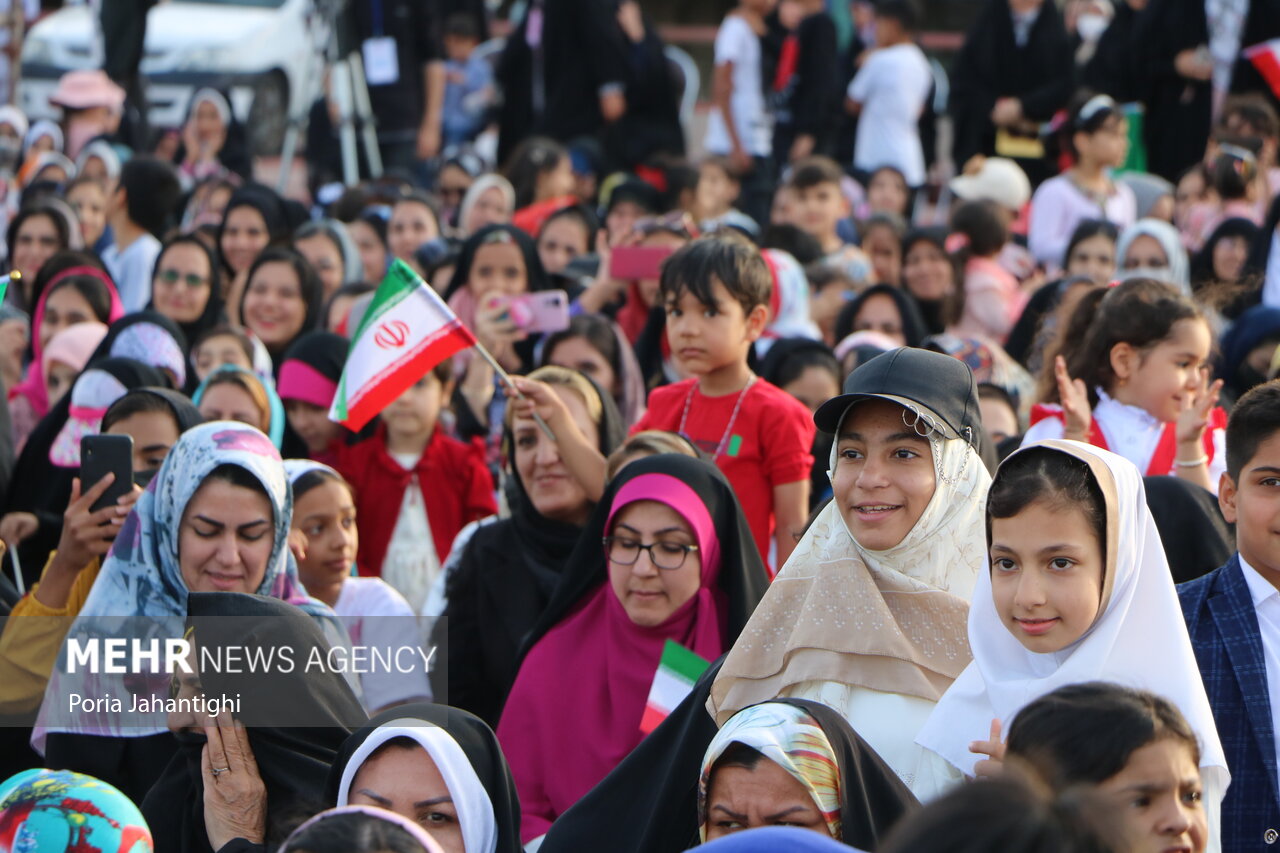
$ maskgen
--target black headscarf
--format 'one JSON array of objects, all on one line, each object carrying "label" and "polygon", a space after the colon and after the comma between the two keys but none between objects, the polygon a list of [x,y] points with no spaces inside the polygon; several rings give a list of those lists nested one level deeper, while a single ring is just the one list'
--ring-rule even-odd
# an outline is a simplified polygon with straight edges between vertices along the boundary
[{"label": "black headscarf", "polygon": [[[233,193],[224,210],[222,220],[218,227],[215,243],[220,255],[223,237],[228,216],[237,207],[246,206],[254,208],[262,216],[269,235],[269,246],[283,244],[288,238],[293,226],[293,215],[283,199],[270,188],[262,184],[250,183],[239,188]],[[223,258],[223,270],[226,275],[234,275],[235,271],[230,269]]]},{"label": "black headscarf", "polygon": [[[67,393],[35,426],[14,465],[12,482],[23,486],[9,489],[4,512],[30,512],[39,520],[38,531],[18,545],[24,576],[28,589],[38,580],[50,552],[56,549],[61,534],[64,512],[70,500],[71,482],[78,474],[77,468],[64,468],[50,463],[50,449],[69,417],[71,393]],[[127,358],[95,358],[84,368],[102,370],[114,376],[128,390],[146,387],[168,388],[171,384],[168,375],[160,370]]]},{"label": "black headscarf", "polygon": [[497,835],[496,853],[517,853],[521,852],[520,835],[520,808],[517,792],[508,766],[492,729],[477,717],[463,710],[443,705],[424,703],[414,703],[391,708],[374,717],[367,726],[352,734],[343,744],[330,768],[325,789],[325,805],[330,808],[338,802],[343,774],[357,749],[380,728],[393,724],[395,728],[427,726],[443,729],[462,750],[484,789],[493,809]]},{"label": "black headscarf", "polygon": [[[517,670],[517,654],[525,634],[533,627],[561,580],[563,569],[582,533],[580,526],[547,518],[536,510],[516,470],[514,438],[508,428],[503,439],[509,473],[503,485],[510,516],[476,528],[447,581],[448,608],[433,630],[432,643],[440,649],[432,678],[435,695],[482,718],[489,726],[496,726],[501,708]],[[625,428],[613,399],[588,378],[602,406],[598,449],[606,457],[625,440]]]},{"label": "black headscarf", "polygon": [[[939,334],[945,331],[947,323],[946,313],[950,297],[946,296],[940,299],[930,300],[923,300],[907,288],[904,277],[903,289],[915,299],[930,334]],[[949,257],[946,247],[948,232],[945,227],[922,227],[908,231],[902,241],[902,254],[904,266],[908,252],[916,244],[922,242],[931,243]],[[960,286],[953,268],[952,275],[953,288]]]},{"label": "black headscarf", "polygon": [[[1246,218],[1234,217],[1222,221],[1210,235],[1200,250],[1190,258],[1190,273],[1192,289],[1199,295],[1204,290],[1213,294],[1207,297],[1210,302],[1218,305],[1220,313],[1229,320],[1239,316],[1248,308],[1259,303],[1265,269],[1254,269],[1250,263],[1250,257],[1262,231],[1256,224]],[[1213,256],[1217,246],[1223,239],[1243,238],[1249,253],[1238,277],[1234,281],[1219,280],[1214,268]],[[1220,285],[1229,288],[1220,297],[1214,292]]]},{"label": "black headscarf", "polygon": [[1198,578],[1225,564],[1235,550],[1233,529],[1224,519],[1216,497],[1206,489],[1177,477],[1157,476],[1144,478],[1147,502],[1159,532],[1175,583],[1179,584]]},{"label": "black headscarf", "polygon": [[195,426],[203,423],[205,419],[198,409],[185,394],[167,388],[151,387],[138,389],[140,393],[144,393],[160,398],[167,404],[175,419],[180,434]]},{"label": "black headscarf", "polygon": [[929,333],[918,303],[911,295],[901,288],[887,284],[877,284],[866,289],[842,308],[836,320],[834,328],[835,339],[838,343],[854,332],[854,324],[858,313],[869,298],[876,295],[888,295],[896,305],[901,320],[902,330],[907,346],[917,347]]},{"label": "black headscarf", "polygon": [[550,281],[541,262],[534,240],[522,230],[508,224],[493,224],[484,227],[468,237],[463,244],[454,269],[453,275],[444,294],[447,300],[468,283],[477,251],[481,246],[499,240],[492,235],[505,234],[521,253],[525,264],[528,292],[546,290],[550,285]]},{"label": "black headscarf", "polygon": [[186,346],[184,351],[189,353],[189,349],[202,334],[225,321],[222,288],[222,269],[213,250],[197,238],[184,235],[167,242],[157,257],[152,273],[152,288],[153,296],[147,307],[147,311],[155,311],[154,300],[154,282],[162,261],[170,249],[176,246],[189,246],[196,247],[203,252],[210,265],[210,292],[203,311],[194,321],[176,324],[181,331]]},{"label": "black headscarf", "polygon": [[1218,243],[1226,238],[1243,238],[1251,249],[1257,239],[1261,229],[1253,221],[1240,217],[1232,217],[1223,221],[1217,226],[1204,243],[1201,249],[1192,256],[1190,264],[1192,286],[1197,288],[1217,279],[1213,264],[1213,254]]},{"label": "black headscarf", "polygon": [[1227,330],[1220,341],[1221,359],[1217,374],[1224,382],[1226,394],[1235,400],[1253,387],[1266,381],[1267,377],[1250,366],[1247,360],[1252,350],[1268,340],[1280,340],[1280,308],[1256,305],[1244,312]]},{"label": "black headscarf", "polygon": [[915,797],[892,769],[853,729],[845,718],[828,706],[813,701],[789,698],[778,698],[762,704],[790,705],[801,710],[814,719],[826,735],[836,759],[840,790],[841,841],[846,845],[869,851],[875,850],[888,832],[903,816],[919,805]]},{"label": "black headscarf", "polygon": [[[368,719],[342,674],[304,666],[312,654],[327,655],[330,645],[313,619],[297,607],[270,597],[222,592],[188,594],[188,626],[194,628],[193,646],[200,648],[292,649],[296,665],[288,673],[282,665],[255,672],[199,672],[206,696],[241,694],[240,711],[233,716],[246,726],[251,749],[266,790],[268,840],[281,822],[305,808],[308,814],[317,812],[324,799],[324,779],[351,730]],[[158,849],[178,853],[212,853],[205,826],[203,802],[204,786],[200,764],[205,738],[185,733],[178,735],[180,749],[141,805]],[[288,719],[290,726],[280,726],[281,719]]]},{"label": "black headscarf", "polygon": [[[340,335],[324,330],[314,330],[305,333],[295,340],[285,353],[282,364],[291,361],[298,361],[312,368],[326,378],[336,383],[340,381],[350,347],[350,340]],[[278,388],[283,398],[287,398],[286,388]]]},{"label": "black headscarf", "polygon": [[579,537],[577,545],[567,562],[555,593],[525,641],[521,655],[522,659],[537,641],[573,611],[583,600],[608,580],[605,556],[601,546],[614,499],[623,485],[641,475],[651,473],[670,475],[689,486],[707,507],[719,540],[721,566],[717,584],[726,596],[727,608],[726,633],[722,636],[726,649],[734,643],[768,587],[768,574],[732,487],[717,467],[710,462],[678,454],[661,454],[632,461],[610,482]]},{"label": "black headscarf", "polygon": [[604,850],[614,853],[679,853],[698,843],[697,793],[702,759],[718,728],[706,708],[712,685],[724,661],[722,656],[703,673],[689,694],[618,766],[586,795],[555,820],[543,841],[539,853],[575,853]]},{"label": "black headscarf", "polygon": [[[773,343],[762,362],[760,373],[761,378],[780,387],[785,384],[784,367],[791,358],[806,352],[822,353],[830,357],[836,368],[835,378],[838,387],[841,383],[842,369],[831,350],[824,342],[805,338],[783,338]],[[830,495],[831,487],[827,471],[834,436],[817,430],[811,449],[814,460],[811,470],[810,483],[810,510],[814,509]]]}]

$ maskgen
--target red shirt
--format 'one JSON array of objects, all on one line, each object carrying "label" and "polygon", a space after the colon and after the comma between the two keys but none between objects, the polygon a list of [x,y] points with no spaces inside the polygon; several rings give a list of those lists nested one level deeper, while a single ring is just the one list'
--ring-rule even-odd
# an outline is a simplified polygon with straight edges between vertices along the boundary
[{"label": "red shirt", "polygon": [[[777,486],[809,479],[813,461],[811,451],[816,429],[809,410],[793,397],[764,379],[756,379],[744,396],[724,449],[714,460],[733,487],[761,554],[767,561],[775,524],[772,489]],[[632,433],[650,429],[678,432],[687,399],[689,410],[684,432],[708,455],[716,453],[739,398],[738,392],[711,398],[696,388],[696,377],[654,390],[650,395],[646,414],[632,427]]]},{"label": "red shirt", "polygon": [[413,471],[407,470],[388,454],[385,442],[385,426],[380,424],[375,435],[353,446],[343,448],[336,467],[354,490],[360,536],[357,564],[361,575],[379,576],[400,513],[405,491],[417,474],[438,559],[443,566],[459,530],[470,522],[496,513],[493,484],[480,447],[474,444],[465,444],[448,436],[438,427]]}]

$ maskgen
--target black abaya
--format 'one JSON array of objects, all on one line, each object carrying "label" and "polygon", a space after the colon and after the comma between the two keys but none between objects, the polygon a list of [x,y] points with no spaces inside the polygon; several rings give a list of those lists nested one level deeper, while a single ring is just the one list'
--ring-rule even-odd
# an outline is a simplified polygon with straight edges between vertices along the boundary
[{"label": "black abaya", "polygon": [[[200,649],[291,649],[297,665],[289,671],[278,665],[267,671],[231,673],[203,670],[198,674],[206,695],[241,695],[241,710],[234,716],[246,726],[251,748],[266,790],[268,847],[282,840],[291,828],[284,822],[316,813],[323,806],[325,777],[352,729],[367,722],[367,717],[344,677],[337,672],[302,666],[315,653],[325,656],[331,648],[315,621],[298,607],[268,597],[235,593],[191,593],[188,597],[188,626],[194,628],[193,646]],[[179,736],[180,749],[142,803],[142,810],[155,839],[156,849],[176,853],[212,853],[204,820],[204,782],[200,766],[204,736],[185,733]]]}]

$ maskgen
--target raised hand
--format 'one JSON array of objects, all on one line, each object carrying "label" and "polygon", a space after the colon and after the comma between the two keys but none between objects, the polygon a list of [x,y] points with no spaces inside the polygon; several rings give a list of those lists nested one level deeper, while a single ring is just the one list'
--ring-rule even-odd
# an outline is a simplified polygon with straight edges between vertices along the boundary
[{"label": "raised hand", "polygon": [[1087,387],[1083,380],[1072,378],[1068,372],[1065,359],[1059,354],[1055,359],[1054,369],[1060,402],[1064,415],[1064,438],[1086,442],[1092,419]]},{"label": "raised hand", "polygon": [[1001,739],[1001,724],[999,719],[993,719],[991,725],[989,739],[984,741],[975,741],[970,744],[969,750],[974,753],[989,756],[975,764],[975,778],[994,777],[1002,774],[1006,748],[1005,744]]},{"label": "raised hand", "polygon": [[[1195,458],[1201,455],[1202,449],[1200,445],[1212,411],[1218,402],[1223,381],[1218,379],[1210,384],[1207,372],[1202,371],[1200,381],[1192,394],[1184,397],[1182,411],[1177,419],[1176,435],[1178,444],[1194,451],[1190,455]],[[1178,458],[1183,458],[1181,453]]]}]

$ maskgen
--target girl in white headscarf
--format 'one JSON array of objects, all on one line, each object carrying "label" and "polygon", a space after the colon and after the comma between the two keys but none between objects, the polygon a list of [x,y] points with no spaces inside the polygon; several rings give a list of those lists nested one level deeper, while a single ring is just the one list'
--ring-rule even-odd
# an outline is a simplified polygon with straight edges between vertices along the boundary
[{"label": "girl in white headscarf", "polygon": [[[1103,680],[1158,693],[1171,701],[1187,719],[1200,741],[1205,807],[1209,817],[1211,851],[1219,846],[1218,810],[1230,776],[1159,535],[1147,505],[1142,477],[1131,461],[1082,442],[1050,440],[1017,451],[999,469],[988,498],[990,569],[980,574],[969,616],[969,641],[975,658],[941,699],[917,741],[971,776],[983,754],[1001,757],[997,722],[1007,725],[1026,704],[1064,685]],[[991,732],[991,741],[969,746]]]},{"label": "girl in white headscarf", "polygon": [[1184,295],[1191,296],[1189,259],[1177,229],[1170,222],[1144,217],[1122,232],[1117,245],[1118,275],[1123,280],[1138,277],[1152,278],[1177,287]]},{"label": "girl in white headscarf", "polygon": [[727,657],[713,685],[707,708],[721,725],[739,709],[780,696],[814,700],[837,710],[921,799],[929,799],[960,779],[960,773],[913,741],[935,704],[970,660],[966,628],[969,597],[986,560],[981,508],[991,478],[977,452],[979,425],[976,387],[968,367],[956,359],[920,349],[901,348],[874,358],[849,375],[842,395],[825,403],[814,416],[820,429],[837,435],[830,462],[834,499],[818,516],[769,589]]}]

